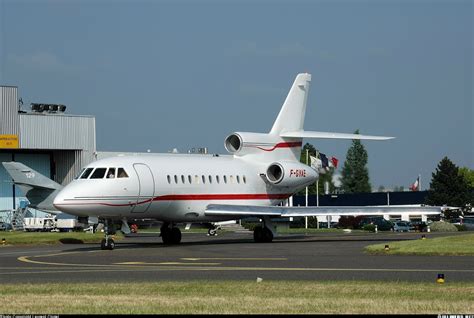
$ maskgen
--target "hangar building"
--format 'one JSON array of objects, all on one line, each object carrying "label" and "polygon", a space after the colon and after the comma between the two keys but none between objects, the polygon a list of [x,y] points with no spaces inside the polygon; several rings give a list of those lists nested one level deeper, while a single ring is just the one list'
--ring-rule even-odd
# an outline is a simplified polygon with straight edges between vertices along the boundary
[{"label": "hangar building", "polygon": [[[66,106],[54,104],[37,103],[31,104],[31,110],[26,111],[20,109],[22,103],[18,96],[18,87],[12,86],[0,86],[0,162],[11,161],[19,161],[61,184],[65,185],[71,181],[83,166],[93,161],[96,150],[96,139],[95,116],[73,115],[65,113]],[[0,164],[0,221],[5,214],[19,207],[20,200],[25,199],[20,189],[12,185],[10,176]]]}]

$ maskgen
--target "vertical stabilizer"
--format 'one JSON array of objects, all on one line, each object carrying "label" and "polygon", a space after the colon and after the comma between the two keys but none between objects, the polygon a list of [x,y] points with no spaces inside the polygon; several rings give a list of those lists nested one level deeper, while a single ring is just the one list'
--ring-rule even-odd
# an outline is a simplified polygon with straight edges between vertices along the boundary
[{"label": "vertical stabilizer", "polygon": [[271,135],[279,135],[285,132],[303,130],[303,126],[305,117],[307,99],[311,78],[311,74],[305,73],[300,73],[296,78],[272,128],[270,132]]}]

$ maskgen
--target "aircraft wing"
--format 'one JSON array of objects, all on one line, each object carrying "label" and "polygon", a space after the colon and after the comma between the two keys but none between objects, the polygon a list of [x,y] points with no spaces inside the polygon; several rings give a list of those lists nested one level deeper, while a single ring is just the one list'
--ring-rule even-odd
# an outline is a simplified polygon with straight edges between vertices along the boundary
[{"label": "aircraft wing", "polygon": [[229,216],[242,217],[249,216],[292,217],[317,216],[338,215],[342,216],[377,215],[382,215],[386,214],[393,215],[439,215],[444,211],[445,207],[435,206],[412,206],[408,207],[394,206],[328,206],[318,207],[314,206],[306,207],[264,206],[220,205],[222,204],[209,204],[205,211],[205,216]]}]

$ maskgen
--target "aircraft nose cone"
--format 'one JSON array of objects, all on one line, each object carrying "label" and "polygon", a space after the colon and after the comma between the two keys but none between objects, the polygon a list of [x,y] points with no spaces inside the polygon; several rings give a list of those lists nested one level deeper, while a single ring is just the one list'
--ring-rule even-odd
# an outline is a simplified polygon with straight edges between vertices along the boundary
[{"label": "aircraft nose cone", "polygon": [[63,210],[64,204],[64,197],[63,190],[62,192],[61,190],[55,198],[53,202],[53,206],[58,210],[64,212]]}]

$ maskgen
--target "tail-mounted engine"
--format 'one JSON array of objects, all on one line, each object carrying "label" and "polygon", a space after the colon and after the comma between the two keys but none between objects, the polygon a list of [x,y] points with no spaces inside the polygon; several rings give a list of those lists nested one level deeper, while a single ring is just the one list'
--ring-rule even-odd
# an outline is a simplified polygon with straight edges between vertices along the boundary
[{"label": "tail-mounted engine", "polygon": [[225,147],[228,152],[236,156],[255,155],[266,159],[270,161],[279,160],[299,160],[302,142],[302,138],[283,138],[277,135],[273,135],[261,133],[236,132],[228,136],[225,140]]},{"label": "tail-mounted engine", "polygon": [[288,162],[282,161],[280,162],[275,162],[269,165],[266,171],[266,175],[268,182],[276,186],[287,187],[294,187],[305,186],[313,183],[317,180],[319,176],[317,172],[313,169],[307,165],[297,162],[290,161]]}]

